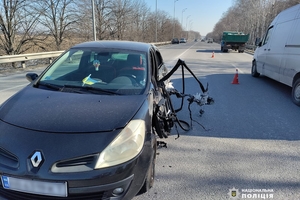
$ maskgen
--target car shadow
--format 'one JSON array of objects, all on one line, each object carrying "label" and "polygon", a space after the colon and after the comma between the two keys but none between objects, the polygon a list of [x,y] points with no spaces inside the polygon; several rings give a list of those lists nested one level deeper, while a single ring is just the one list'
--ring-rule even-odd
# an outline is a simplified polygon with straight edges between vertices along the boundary
[{"label": "car shadow", "polygon": [[196,50],[196,52],[201,53],[213,53],[211,52],[218,53],[224,53],[219,50],[209,49],[198,49],[200,50]]},{"label": "car shadow", "polygon": [[[295,112],[295,110],[300,108],[291,102],[291,88],[285,85],[263,76],[255,78],[248,74],[238,74],[238,84],[232,84],[235,74],[231,74],[214,74],[199,78],[204,86],[208,83],[209,87],[208,91],[210,96],[214,98],[215,101],[213,105],[200,106],[195,103],[189,104],[186,98],[183,102],[182,110],[177,113],[178,118],[186,122],[191,126],[191,130],[184,132],[179,126],[177,132],[175,127],[172,132],[175,136],[178,132],[181,135],[199,136],[233,138],[254,139],[289,140],[300,140],[300,130],[299,126],[300,112]],[[185,94],[191,94],[202,93],[197,81],[192,76],[185,79]],[[176,79],[172,79],[173,85],[178,91],[182,92],[182,82],[180,77]],[[173,96],[171,98],[174,106],[176,109],[180,108],[181,100]],[[201,108],[205,113],[200,115]]]}]

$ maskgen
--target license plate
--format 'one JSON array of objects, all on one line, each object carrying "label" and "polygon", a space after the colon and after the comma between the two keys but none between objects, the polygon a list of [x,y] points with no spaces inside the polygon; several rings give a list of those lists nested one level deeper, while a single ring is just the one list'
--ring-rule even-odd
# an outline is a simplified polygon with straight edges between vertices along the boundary
[{"label": "license plate", "polygon": [[12,190],[22,192],[35,194],[51,196],[66,197],[67,197],[67,183],[65,182],[47,182],[28,179],[23,179],[12,177],[5,176],[1,176],[2,184],[4,189]]}]

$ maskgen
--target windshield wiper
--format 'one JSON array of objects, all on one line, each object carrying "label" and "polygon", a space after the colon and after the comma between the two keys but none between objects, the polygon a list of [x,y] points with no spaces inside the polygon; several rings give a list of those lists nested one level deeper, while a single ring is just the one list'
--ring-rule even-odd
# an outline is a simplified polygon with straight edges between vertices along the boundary
[{"label": "windshield wiper", "polygon": [[64,87],[62,86],[60,86],[48,83],[40,82],[39,82],[37,86],[39,87],[39,85],[45,86],[45,87],[53,89],[59,91]]},{"label": "windshield wiper", "polygon": [[82,94],[87,92],[96,94],[95,93],[99,94],[100,93],[104,93],[114,95],[122,95],[119,93],[107,90],[101,89],[102,88],[97,88],[89,86],[83,86],[85,87],[73,85],[57,85],[48,83],[40,82],[39,81],[39,85],[45,86],[45,87],[56,90],[56,91],[67,92],[79,93]]},{"label": "windshield wiper", "polygon": [[45,86],[45,87],[56,90],[57,91],[65,92],[80,93],[82,94],[83,92],[79,90],[76,89],[76,90],[73,89],[68,87],[67,91],[65,88],[67,87],[65,85],[61,86],[61,85],[50,84],[50,83],[39,82],[39,85]]},{"label": "windshield wiper", "polygon": [[80,92],[81,91],[83,90],[88,91],[92,93],[98,93],[96,94],[103,93],[114,95],[120,95],[122,94],[112,91],[106,90],[99,88],[97,88],[89,86],[80,86],[68,85],[64,85],[64,88],[78,88]]}]

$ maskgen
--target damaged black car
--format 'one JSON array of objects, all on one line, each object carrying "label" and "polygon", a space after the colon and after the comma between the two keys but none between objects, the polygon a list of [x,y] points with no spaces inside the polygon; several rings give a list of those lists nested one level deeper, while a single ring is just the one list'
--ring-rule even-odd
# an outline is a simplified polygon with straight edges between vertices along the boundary
[{"label": "damaged black car", "polygon": [[[1,199],[122,199],[130,199],[139,193],[147,192],[152,186],[154,182],[157,142],[157,138],[167,138],[176,123],[180,125],[182,121],[178,120],[169,96],[173,94],[182,99],[187,96],[173,89],[167,90],[170,74],[164,64],[160,52],[154,45],[136,42],[118,41],[94,41],[79,44],[74,46],[65,52],[40,74],[29,73],[25,76],[31,83],[6,101],[0,107],[0,195]],[[188,96],[189,102],[196,102],[200,105],[209,104],[213,100],[205,94],[198,96]],[[186,65],[180,60],[172,72],[180,66]],[[201,84],[202,92],[207,92]]]}]

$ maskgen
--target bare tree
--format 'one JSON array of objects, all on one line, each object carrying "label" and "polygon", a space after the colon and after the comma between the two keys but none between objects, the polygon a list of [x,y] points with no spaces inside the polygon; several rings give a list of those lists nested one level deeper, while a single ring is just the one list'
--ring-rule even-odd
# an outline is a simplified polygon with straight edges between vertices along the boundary
[{"label": "bare tree", "polygon": [[30,49],[32,49],[34,45],[39,45],[42,40],[41,33],[38,29],[38,25],[39,13],[33,12],[30,5],[28,1],[24,0],[2,0],[0,7],[0,26],[2,34],[0,37],[0,47],[4,54],[13,55],[23,53]]},{"label": "bare tree", "polygon": [[130,23],[129,20],[130,16],[132,15],[132,11],[133,9],[131,0],[116,0],[112,1],[112,11],[109,21],[110,19],[110,27],[111,35],[112,35],[114,39],[123,40],[123,39],[125,32],[128,32],[128,26],[126,26]]},{"label": "bare tree", "polygon": [[[2,34],[0,37],[0,50],[5,54],[18,54],[26,52],[32,52],[57,50],[65,49],[76,43],[92,39],[92,11],[91,0],[0,0],[0,25]],[[156,27],[158,36],[157,41],[170,41],[172,37],[171,33],[174,26],[174,22],[168,13],[158,10],[158,12],[151,12],[144,0],[94,0],[95,4],[96,26],[97,38],[101,40],[106,39],[130,40],[148,42],[152,42],[156,41]],[[175,32],[178,38],[182,35],[183,29],[180,23],[176,19],[175,24],[176,27]]]},{"label": "bare tree", "polygon": [[[149,41],[149,39],[148,34],[149,34],[148,30],[148,26],[150,22],[148,20],[150,15],[154,14],[150,12],[150,8],[147,6],[142,4],[142,7],[139,9],[140,15],[139,14],[140,19],[139,24],[140,22],[139,29],[139,41],[145,41],[152,42],[156,40]],[[156,30],[156,27],[155,28]]]},{"label": "bare tree", "polygon": [[[71,35],[75,35],[80,38],[84,41],[89,41],[93,39],[93,34],[92,7],[92,0],[82,0],[77,2],[77,6],[82,9],[77,9],[78,20],[77,20],[76,24],[74,24]],[[94,0],[95,4],[100,1],[106,1],[104,0]]]},{"label": "bare tree", "polygon": [[96,8],[96,27],[97,37],[99,40],[108,39],[110,38],[110,31],[108,31],[110,28],[110,19],[109,19],[112,14],[112,2],[109,0],[97,0],[95,8]]},{"label": "bare tree", "polygon": [[216,41],[220,41],[221,37],[223,31],[238,31],[246,33],[250,33],[249,43],[254,44],[255,39],[263,36],[268,28],[270,24],[277,14],[283,10],[296,4],[300,3],[300,0],[235,0],[233,4],[216,24],[213,31],[208,35],[216,40]]},{"label": "bare tree", "polygon": [[[143,0],[135,0],[137,1],[133,1],[131,7],[132,7],[131,12],[131,14],[128,19],[128,26],[129,31],[125,36],[128,40],[141,41],[143,41],[143,35],[142,37],[144,25],[146,22],[147,24],[146,17],[149,13],[150,8],[147,5]],[[155,41],[155,37],[154,40],[152,41]]]},{"label": "bare tree", "polygon": [[72,25],[77,22],[78,18],[77,12],[78,8],[78,5],[76,5],[77,0],[39,0],[38,2],[39,6],[37,8],[40,13],[42,13],[42,17],[40,19],[40,23],[47,29],[54,39],[55,45],[56,50],[61,50],[61,46],[65,38],[69,36],[68,33],[71,33],[74,28]]}]

